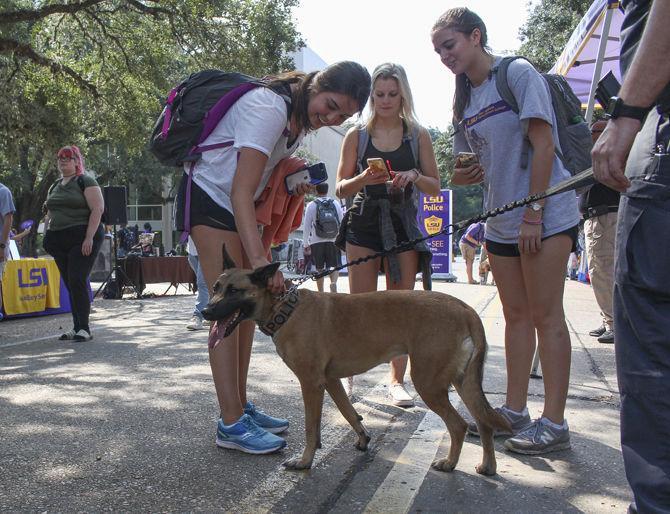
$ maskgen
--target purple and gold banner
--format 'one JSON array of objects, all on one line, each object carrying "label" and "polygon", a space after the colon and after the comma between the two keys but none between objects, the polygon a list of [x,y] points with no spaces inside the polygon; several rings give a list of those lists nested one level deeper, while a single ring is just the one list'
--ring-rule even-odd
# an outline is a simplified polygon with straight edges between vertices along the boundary
[{"label": "purple and gold banner", "polygon": [[[434,197],[421,193],[419,199],[418,223],[424,235],[428,236],[439,232],[452,223],[452,191],[448,189],[442,189],[439,196]],[[451,281],[456,279],[452,272],[452,235],[440,235],[426,241],[432,253],[432,264],[433,278]]]}]

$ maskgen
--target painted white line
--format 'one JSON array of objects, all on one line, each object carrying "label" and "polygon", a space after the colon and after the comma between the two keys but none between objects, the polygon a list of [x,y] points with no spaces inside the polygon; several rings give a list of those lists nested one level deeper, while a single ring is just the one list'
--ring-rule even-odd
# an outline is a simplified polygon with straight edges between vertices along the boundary
[{"label": "painted white line", "polygon": [[[282,465],[279,469],[270,472],[269,476],[250,494],[239,505],[244,505],[247,512],[262,513],[268,512],[308,475],[304,472],[285,471]],[[312,469],[316,468],[320,462],[326,459],[345,437],[351,437],[352,445],[356,436],[351,427],[348,423],[344,425],[326,425],[322,427],[322,448],[317,451],[312,465]],[[359,414],[370,421],[373,416],[388,423],[392,416],[371,406],[357,402],[353,404]],[[384,379],[378,383],[366,393],[365,398],[383,395],[388,381]]]},{"label": "painted white line", "polygon": [[0,348],[6,348],[20,345],[49,340],[57,341],[59,336],[57,335],[50,335],[34,339],[0,344]]},{"label": "painted white line", "polygon": [[446,430],[445,424],[439,416],[431,411],[427,411],[423,419],[398,457],[395,464],[366,507],[364,512],[370,514],[382,513],[389,514],[404,514],[408,512],[435,457]]}]

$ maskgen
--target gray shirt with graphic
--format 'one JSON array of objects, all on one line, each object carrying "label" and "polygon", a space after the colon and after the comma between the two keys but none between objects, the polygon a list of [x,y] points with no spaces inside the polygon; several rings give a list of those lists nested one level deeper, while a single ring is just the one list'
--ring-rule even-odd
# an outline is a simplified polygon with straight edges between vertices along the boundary
[{"label": "gray shirt with graphic", "polygon": [[[497,92],[494,73],[478,87],[472,87],[470,101],[464,112],[464,118],[454,140],[454,152],[473,152],[477,154],[480,162],[485,171],[484,194],[485,210],[493,209],[523,198],[529,195],[531,167],[533,151],[531,146],[527,168],[522,168],[522,157],[529,119],[538,118],[551,124],[555,147],[559,148],[555,117],[547,84],[538,72],[525,60],[519,58],[510,64],[508,70],[508,82],[521,111],[517,116]],[[573,227],[579,223],[576,193],[568,192],[546,199],[541,237],[547,237]],[[524,212],[524,208],[518,208],[504,214],[488,219],[486,225],[486,238],[499,243],[517,243],[521,221]],[[549,186],[557,184],[571,176],[555,154]],[[498,56],[495,65],[500,61]]]}]

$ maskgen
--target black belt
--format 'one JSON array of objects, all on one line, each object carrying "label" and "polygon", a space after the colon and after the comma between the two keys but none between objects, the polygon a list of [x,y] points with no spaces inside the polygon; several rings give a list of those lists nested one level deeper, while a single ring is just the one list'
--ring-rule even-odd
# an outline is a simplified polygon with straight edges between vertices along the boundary
[{"label": "black belt", "polygon": [[598,216],[604,215],[605,214],[618,211],[618,205],[614,206],[600,205],[601,206],[588,207],[582,217],[585,220]]}]

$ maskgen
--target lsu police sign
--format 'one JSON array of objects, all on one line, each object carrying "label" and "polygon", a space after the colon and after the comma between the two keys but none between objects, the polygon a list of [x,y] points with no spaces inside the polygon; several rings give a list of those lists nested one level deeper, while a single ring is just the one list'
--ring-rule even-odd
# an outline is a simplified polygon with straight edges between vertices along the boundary
[{"label": "lsu police sign", "polygon": [[3,306],[6,314],[11,315],[40,312],[48,308],[58,308],[60,304],[60,274],[54,261],[50,259],[22,259],[8,261],[2,283]]},{"label": "lsu police sign", "polygon": [[[438,196],[431,196],[420,193],[420,202],[418,216],[418,223],[425,236],[436,234],[452,223],[452,191],[448,189],[443,189]],[[438,235],[426,241],[432,253],[432,263],[433,279],[456,280],[452,272],[452,235]]]}]

